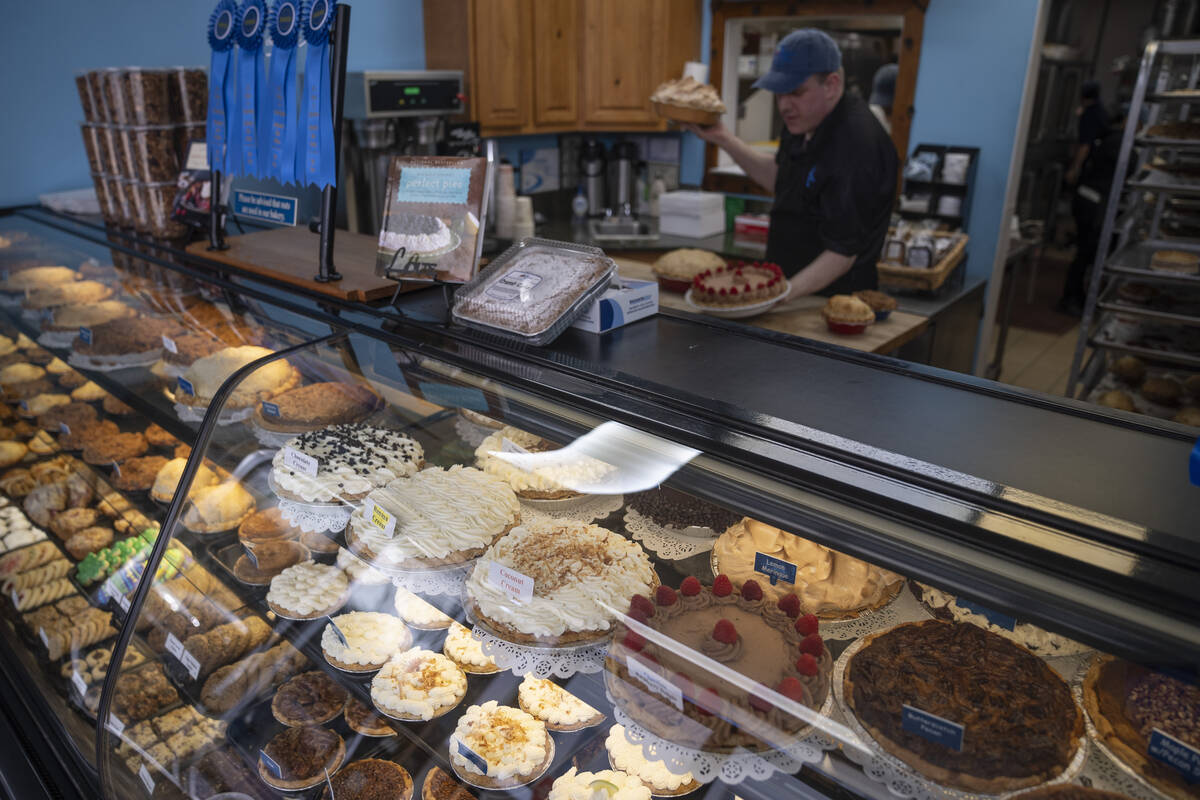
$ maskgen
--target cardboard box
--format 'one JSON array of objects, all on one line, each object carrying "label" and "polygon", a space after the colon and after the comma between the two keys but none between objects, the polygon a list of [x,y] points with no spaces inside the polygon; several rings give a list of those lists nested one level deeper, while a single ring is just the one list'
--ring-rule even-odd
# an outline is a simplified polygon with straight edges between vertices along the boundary
[{"label": "cardboard box", "polygon": [[765,242],[768,236],[770,221],[769,214],[755,214],[743,213],[736,216],[734,222],[734,233],[736,237],[747,239],[758,239]]},{"label": "cardboard box", "polygon": [[657,313],[659,306],[659,287],[656,281],[628,280],[617,278],[597,301],[587,308],[581,316],[573,323],[572,327],[594,333],[602,333]]}]

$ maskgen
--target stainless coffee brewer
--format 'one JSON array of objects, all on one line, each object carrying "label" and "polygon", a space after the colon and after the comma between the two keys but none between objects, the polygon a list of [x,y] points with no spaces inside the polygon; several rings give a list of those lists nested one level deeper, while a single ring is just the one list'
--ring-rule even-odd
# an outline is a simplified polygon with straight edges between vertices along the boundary
[{"label": "stainless coffee brewer", "polygon": [[614,214],[626,217],[634,217],[634,191],[635,171],[638,160],[638,149],[636,143],[629,141],[621,141],[615,145],[613,151],[616,162],[616,183],[612,206]]},{"label": "stainless coffee brewer", "polygon": [[604,145],[594,138],[588,137],[582,146],[579,157],[579,168],[587,201],[587,215],[591,217],[605,217],[607,206],[606,178],[607,166],[607,159]]}]

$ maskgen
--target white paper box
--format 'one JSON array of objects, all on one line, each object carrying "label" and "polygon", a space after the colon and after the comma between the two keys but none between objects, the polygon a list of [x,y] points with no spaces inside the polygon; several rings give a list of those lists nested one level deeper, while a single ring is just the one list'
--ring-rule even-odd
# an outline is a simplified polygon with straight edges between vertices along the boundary
[{"label": "white paper box", "polygon": [[614,282],[599,299],[586,309],[571,327],[594,333],[600,333],[617,328],[629,323],[656,314],[659,308],[659,288],[656,281],[622,280],[614,280]]}]

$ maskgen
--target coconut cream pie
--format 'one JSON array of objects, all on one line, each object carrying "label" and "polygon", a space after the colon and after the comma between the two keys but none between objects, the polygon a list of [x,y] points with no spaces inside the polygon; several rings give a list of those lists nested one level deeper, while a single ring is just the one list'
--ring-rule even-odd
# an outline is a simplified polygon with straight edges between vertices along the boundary
[{"label": "coconut cream pie", "polygon": [[457,664],[466,672],[473,674],[491,674],[496,672],[500,669],[493,660],[483,653],[480,641],[473,638],[470,630],[455,621],[449,627],[443,647],[444,654]]},{"label": "coconut cream pie", "polygon": [[402,619],[411,627],[423,630],[439,630],[447,628],[455,621],[433,605],[403,587],[396,586],[394,602],[395,609]]},{"label": "coconut cream pie", "polygon": [[[651,594],[657,579],[646,554],[639,545],[599,526],[568,520],[541,520],[512,529],[480,558],[465,586],[465,601],[481,621],[513,642],[563,644],[594,638],[612,629],[613,609],[625,609],[634,594]],[[500,584],[496,577],[501,566],[533,580],[532,594],[527,602],[516,601]]]},{"label": "coconut cream pie", "polygon": [[333,566],[307,561],[288,568],[272,579],[267,598],[268,605],[276,614],[293,619],[313,619],[336,612],[344,603],[349,590],[349,584],[343,572]]},{"label": "coconut cream pie", "polygon": [[[362,499],[372,489],[383,486],[397,478],[408,477],[416,473],[424,463],[424,454],[421,445],[405,434],[397,431],[359,424],[345,424],[303,434],[290,440],[273,458],[271,476],[277,494],[284,498],[306,502],[352,502]],[[318,461],[317,473],[314,477],[291,468],[285,462],[289,448]]]},{"label": "coconut cream pie", "polygon": [[633,745],[626,739],[624,726],[615,723],[610,729],[605,742],[610,762],[615,769],[629,774],[641,780],[656,795],[682,795],[699,788],[699,784],[690,772],[678,774],[668,769],[664,761],[646,759],[641,745]]},{"label": "coconut cream pie", "polygon": [[371,683],[371,697],[378,711],[390,717],[406,720],[429,720],[447,713],[464,698],[468,681],[462,670],[444,655],[427,650],[415,648],[395,655],[377,673]]},{"label": "coconut cream pie", "polygon": [[577,772],[577,768],[573,766],[567,772],[555,779],[547,800],[592,800],[598,795],[609,800],[650,800],[651,794],[650,789],[637,777],[618,770],[606,770],[595,772]]},{"label": "coconut cream pie", "polygon": [[[508,788],[528,782],[543,774],[548,767],[553,755],[552,742],[543,723],[520,709],[500,705],[493,700],[480,705],[471,705],[460,718],[449,742],[449,756],[455,771],[469,779],[473,784],[490,788]],[[486,771],[459,751],[460,743],[487,762]]]},{"label": "coconut cream pie", "polygon": [[606,718],[603,714],[551,681],[536,677],[530,673],[526,673],[518,691],[518,702],[521,709],[544,722],[550,731],[576,731],[599,724]]},{"label": "coconut cream pie", "polygon": [[[430,468],[371,491],[351,516],[347,531],[347,543],[353,551],[377,565],[386,568],[405,568],[439,566],[463,562],[477,556],[520,521],[519,504],[515,494],[505,482],[474,468],[455,466],[448,469]],[[382,529],[373,519],[377,507],[394,519],[394,530]]]},{"label": "coconut cream pie", "polygon": [[[412,642],[411,634],[403,622],[393,615],[377,612],[355,611],[333,617],[324,629],[321,640],[321,648],[328,662],[339,669],[354,672],[369,672],[380,668],[396,653],[408,649]],[[341,633],[344,640],[337,635],[334,624]]]},{"label": "coconut cream pie", "polygon": [[[247,345],[240,347],[230,347],[199,359],[186,370],[183,376],[193,388],[193,394],[186,394],[181,388],[175,391],[175,401],[190,406],[206,406],[226,379],[238,370],[254,361],[272,355],[274,351],[261,347]],[[245,408],[292,388],[300,382],[300,373],[285,359],[276,359],[260,366],[242,380],[225,402],[226,408]]]},{"label": "coconut cream pie", "polygon": [[559,449],[555,445],[533,434],[511,427],[505,427],[485,439],[475,451],[476,462],[480,469],[507,482],[520,497],[530,499],[558,499],[575,496],[579,493],[566,487],[570,484],[597,480],[613,470],[612,466],[593,458],[583,456],[571,459],[567,462],[541,466],[531,471],[526,471],[499,457],[503,452],[544,452]]}]

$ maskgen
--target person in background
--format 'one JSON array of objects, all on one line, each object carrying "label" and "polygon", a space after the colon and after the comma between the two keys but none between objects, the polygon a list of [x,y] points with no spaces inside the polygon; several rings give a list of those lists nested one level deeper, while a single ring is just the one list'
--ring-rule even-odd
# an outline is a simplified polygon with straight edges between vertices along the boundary
[{"label": "person in background", "polygon": [[893,109],[895,87],[898,71],[898,64],[886,64],[877,70],[873,78],[871,94],[869,100],[869,108],[888,134],[891,135],[891,116]]},{"label": "person in background", "polygon": [[1085,279],[1095,260],[1103,220],[1104,202],[1110,188],[1116,164],[1113,147],[1119,147],[1119,142],[1112,142],[1110,120],[1100,100],[1100,87],[1096,81],[1086,81],[1081,88],[1081,104],[1078,110],[1078,137],[1071,163],[1065,175],[1066,185],[1073,189],[1072,210],[1076,228],[1076,255],[1068,270],[1058,308],[1061,312],[1077,316],[1081,315],[1086,297]]},{"label": "person in background", "polygon": [[773,92],[784,126],[777,154],[764,153],[746,144],[719,122],[709,127],[684,126],[701,138],[726,150],[751,179],[773,193],[766,259],[779,264],[790,283],[789,298],[812,294],[837,294],[878,288],[877,262],[887,234],[896,187],[899,160],[891,140],[861,98],[846,94],[840,49],[826,33],[812,28],[793,31],[778,44],[770,70],[753,85]]}]

